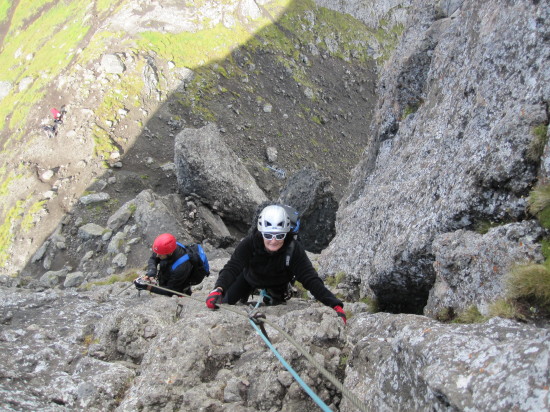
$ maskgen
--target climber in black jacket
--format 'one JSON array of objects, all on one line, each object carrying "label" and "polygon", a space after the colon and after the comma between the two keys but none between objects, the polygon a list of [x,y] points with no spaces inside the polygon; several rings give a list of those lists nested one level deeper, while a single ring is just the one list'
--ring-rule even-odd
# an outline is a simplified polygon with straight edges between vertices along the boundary
[{"label": "climber in black jacket", "polygon": [[205,304],[211,309],[217,309],[219,303],[235,304],[240,300],[246,299],[254,289],[265,289],[268,295],[274,300],[270,303],[280,303],[286,299],[286,293],[290,281],[296,279],[322,303],[333,308],[345,323],[346,317],[343,308],[343,303],[328,290],[312,265],[302,245],[296,241],[287,268],[286,261],[287,253],[290,243],[294,241],[288,234],[290,230],[290,219],[283,206],[271,205],[263,209],[258,218],[257,228],[240,242],[229,260],[221,271],[215,285],[215,289],[209,294]]}]

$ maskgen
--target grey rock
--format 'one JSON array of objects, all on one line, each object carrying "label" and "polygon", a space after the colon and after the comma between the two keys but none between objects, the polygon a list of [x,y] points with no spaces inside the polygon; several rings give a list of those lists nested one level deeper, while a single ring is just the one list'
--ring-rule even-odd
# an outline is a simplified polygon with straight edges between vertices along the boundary
[{"label": "grey rock", "polygon": [[312,169],[303,169],[291,177],[285,186],[281,191],[278,201],[283,204],[291,205],[299,211],[300,215],[300,238],[306,250],[315,253],[321,252],[329,243],[335,235],[335,230],[336,212],[338,205],[329,179],[322,176],[319,172]]},{"label": "grey rock", "polygon": [[116,231],[126,224],[132,216],[133,212],[136,207],[134,200],[130,200],[120,207],[114,214],[110,216],[107,222],[107,226],[112,230]]},{"label": "grey rock", "polygon": [[[548,390],[537,390],[538,385],[548,385],[548,354],[550,350],[549,331],[525,326],[512,321],[495,318],[482,324],[464,325],[446,325],[421,316],[411,315],[392,315],[380,313],[358,315],[349,321],[348,338],[354,349],[347,361],[346,374],[344,385],[364,401],[368,410],[476,410],[493,411],[512,410],[525,411],[544,410],[548,401]],[[340,405],[340,410],[353,410],[351,403],[345,398]]]},{"label": "grey rock", "polygon": [[274,147],[267,147],[266,152],[268,162],[272,163],[276,162],[278,156],[278,152],[276,148]]},{"label": "grey rock", "polygon": [[13,86],[12,82],[8,81],[0,81],[0,101],[4,99],[10,92],[12,90]]},{"label": "grey rock", "polygon": [[81,263],[83,263],[90,260],[93,257],[94,253],[93,251],[87,251],[83,257],[82,256]]},{"label": "grey rock", "polygon": [[69,269],[62,269],[57,271],[48,271],[41,276],[39,281],[41,285],[51,288],[58,286],[61,282],[63,278],[67,275]]},{"label": "grey rock", "polygon": [[18,87],[18,91],[21,92],[25,91],[26,90],[31,86],[34,81],[34,78],[32,77],[24,77],[19,83]]},{"label": "grey rock", "polygon": [[47,239],[37,250],[31,259],[31,262],[35,263],[41,260],[44,256],[51,242]]},{"label": "grey rock", "polygon": [[107,242],[111,239],[113,232],[110,230],[105,230],[102,236],[102,240],[103,242]]},{"label": "grey rock", "polygon": [[457,314],[475,304],[483,315],[488,316],[489,305],[497,299],[506,297],[505,279],[513,265],[530,262],[541,263],[544,259],[539,241],[545,232],[534,220],[494,228],[484,235],[464,230],[443,234],[436,237],[433,244],[435,259],[436,280],[428,298],[428,302],[424,310],[426,315],[435,317],[440,311],[451,309]]},{"label": "grey rock", "polygon": [[64,282],[63,285],[65,288],[78,287],[85,281],[85,276],[83,272],[72,272],[67,274]]},{"label": "grey rock", "polygon": [[107,252],[111,254],[117,254],[124,250],[126,236],[124,232],[117,232],[112,238],[107,247]]},{"label": "grey rock", "polygon": [[101,68],[104,72],[112,74],[122,74],[126,69],[122,61],[118,55],[114,54],[104,54],[101,59]]},{"label": "grey rock", "polygon": [[122,268],[126,266],[127,262],[127,256],[123,253],[118,253],[113,259],[111,263],[117,267]]},{"label": "grey rock", "polygon": [[217,215],[213,213],[207,208],[201,206],[198,210],[199,216],[206,221],[206,223],[210,229],[213,233],[213,238],[222,238],[231,236],[231,234],[224,223],[222,219]]},{"label": "grey rock", "polygon": [[177,169],[177,179],[180,192],[184,195],[197,194],[204,202],[212,207],[216,205],[225,218],[242,222],[247,222],[251,219],[258,204],[267,201],[266,197],[235,153],[223,142],[217,127],[212,123],[200,129],[185,129],[176,136],[175,145],[175,162]]},{"label": "grey rock", "polygon": [[81,239],[85,240],[90,239],[96,237],[100,237],[104,234],[105,228],[97,224],[93,223],[88,223],[78,228],[78,237]]},{"label": "grey rock", "polygon": [[105,192],[100,192],[102,193],[95,193],[83,196],[79,199],[80,203],[86,205],[94,203],[97,203],[104,202],[110,199],[110,195],[109,194]]},{"label": "grey rock", "polygon": [[181,223],[180,216],[184,208],[181,198],[177,195],[159,196],[150,190],[144,190],[134,199],[135,205],[134,219],[139,230],[142,234],[143,242],[147,245],[152,245],[153,241],[159,234],[168,232],[173,234],[177,239],[184,243],[191,241],[191,237]]}]

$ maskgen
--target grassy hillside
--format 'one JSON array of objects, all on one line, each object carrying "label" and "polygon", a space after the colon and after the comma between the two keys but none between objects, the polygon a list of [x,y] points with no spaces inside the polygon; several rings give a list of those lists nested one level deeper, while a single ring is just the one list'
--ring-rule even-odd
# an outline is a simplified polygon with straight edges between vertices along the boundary
[{"label": "grassy hillside", "polygon": [[[62,1],[34,0],[0,1],[0,67],[7,68],[0,75],[0,82],[9,82],[11,90],[0,102],[0,265],[7,267],[8,273],[14,274],[54,228],[63,212],[70,208],[71,203],[43,197],[45,189],[35,177],[43,159],[45,168],[52,167],[53,159],[71,150],[75,158],[98,164],[87,176],[79,172],[72,175],[73,187],[65,197],[78,198],[88,184],[110,165],[106,162],[119,152],[125,153],[143,131],[149,114],[163,103],[152,100],[145,90],[143,71],[151,54],[159,61],[194,70],[195,76],[184,92],[174,96],[187,115],[205,121],[218,121],[220,116],[216,108],[225,93],[236,99],[245,92],[255,96],[256,101],[267,100],[252,84],[244,84],[245,75],[232,54],[237,48],[254,60],[256,54],[271,55],[275,64],[285,67],[299,86],[319,89],[308,73],[308,62],[303,63],[299,45],[314,44],[321,54],[349,63],[366,64],[371,58],[367,53],[368,45],[376,43],[382,50],[379,60],[386,58],[399,37],[403,27],[383,27],[375,32],[351,17],[318,7],[311,1],[276,0],[265,4],[262,16],[249,20],[236,15],[232,26],[204,18],[200,11],[208,2],[182,2],[181,7],[186,8],[196,30],[173,33],[152,26],[149,30],[120,31],[113,22],[134,3],[130,0]],[[41,126],[50,120],[48,110],[51,105],[69,104],[76,110],[92,112],[92,119],[73,118],[75,131],[81,142],[65,140],[70,146],[62,147],[45,139]],[[123,74],[102,76],[100,86],[91,73],[97,74],[97,65],[103,53],[125,53],[134,64]],[[142,113],[131,118],[133,127],[122,130],[112,130],[122,119],[118,112],[131,108],[143,108]],[[159,70],[157,87],[164,99],[172,95],[170,72]],[[322,113],[311,107],[302,106],[299,117],[321,128]],[[242,91],[229,91],[217,83],[221,81],[238,83]],[[323,142],[311,137],[306,143],[322,151]],[[15,265],[13,255],[20,255]],[[266,131],[256,130],[259,135]]]}]

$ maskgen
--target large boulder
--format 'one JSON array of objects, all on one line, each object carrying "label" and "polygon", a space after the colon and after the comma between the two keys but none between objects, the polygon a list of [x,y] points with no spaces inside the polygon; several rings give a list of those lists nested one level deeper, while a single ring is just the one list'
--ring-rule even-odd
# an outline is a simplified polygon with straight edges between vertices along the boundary
[{"label": "large boulder", "polygon": [[171,233],[182,242],[188,242],[192,240],[182,221],[181,216],[185,208],[183,201],[178,195],[159,196],[150,190],[146,190],[137,195],[136,198],[124,205],[113,215],[126,216],[127,211],[133,211],[133,216],[135,223],[138,227],[137,231],[141,234],[140,236],[144,243],[150,246],[158,235],[166,232]]},{"label": "large boulder", "polygon": [[299,211],[300,215],[300,237],[306,250],[315,253],[319,253],[327,246],[334,236],[335,232],[335,228],[336,212],[338,205],[329,179],[322,176],[318,171],[311,169],[304,169],[291,177],[281,192],[278,200],[280,203],[290,205]]},{"label": "large boulder", "polygon": [[184,195],[198,195],[202,201],[225,218],[237,222],[250,222],[258,205],[267,200],[267,198],[236,154],[223,142],[219,130],[215,124],[210,124],[200,129],[185,129],[175,137],[175,159],[177,179],[180,192]]}]

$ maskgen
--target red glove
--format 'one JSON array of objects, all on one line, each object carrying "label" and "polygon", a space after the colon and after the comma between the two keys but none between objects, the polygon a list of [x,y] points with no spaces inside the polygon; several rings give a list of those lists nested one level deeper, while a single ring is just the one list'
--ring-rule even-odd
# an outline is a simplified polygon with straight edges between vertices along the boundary
[{"label": "red glove", "polygon": [[208,296],[206,300],[206,306],[210,309],[219,309],[218,303],[219,304],[221,304],[223,294],[222,289],[218,287],[218,288],[214,289]]},{"label": "red glove", "polygon": [[340,306],[336,306],[332,308],[338,313],[336,314],[340,317],[341,317],[345,325],[346,325],[347,320],[346,315],[342,307]]}]

